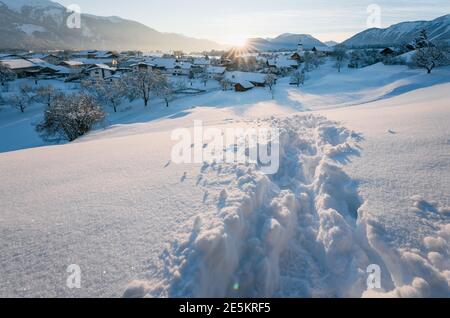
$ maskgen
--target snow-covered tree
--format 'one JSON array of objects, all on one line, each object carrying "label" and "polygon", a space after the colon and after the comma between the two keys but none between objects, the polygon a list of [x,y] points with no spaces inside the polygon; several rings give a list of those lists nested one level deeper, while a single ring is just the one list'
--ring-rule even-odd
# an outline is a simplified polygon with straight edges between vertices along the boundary
[{"label": "snow-covered tree", "polygon": [[0,63],[0,82],[1,86],[4,86],[8,83],[6,82],[12,81],[16,79],[16,75],[14,72],[4,65]]},{"label": "snow-covered tree", "polygon": [[277,76],[274,74],[270,73],[265,76],[265,85],[268,86],[272,95],[272,98],[274,98],[274,87],[276,83],[277,79]]},{"label": "snow-covered tree", "polygon": [[169,104],[173,97],[175,89],[174,85],[170,82],[169,78],[164,74],[159,74],[159,75],[155,77],[155,81],[154,88],[156,96],[160,97],[160,98],[164,99],[165,103],[166,103],[166,107],[169,107]]},{"label": "snow-covered tree", "polygon": [[209,76],[208,72],[206,68],[203,68],[201,72],[199,74],[199,78],[201,82],[202,83],[203,83],[206,88],[206,86],[209,80]]},{"label": "snow-covered tree", "polygon": [[58,92],[53,86],[49,85],[45,86],[42,86],[36,89],[36,95],[35,97],[36,101],[45,105],[50,106],[51,102],[56,96]]},{"label": "snow-covered tree", "polygon": [[424,29],[422,29],[417,37],[414,41],[414,45],[416,49],[428,47],[433,46],[429,39],[427,31]]},{"label": "snow-covered tree", "polygon": [[312,52],[306,52],[304,55],[304,69],[308,72],[310,72],[316,68],[321,64],[321,61],[317,54],[316,54]]},{"label": "snow-covered tree", "polygon": [[96,82],[93,86],[93,93],[98,103],[102,105],[110,107],[116,112],[117,112],[120,105],[123,99],[126,94],[126,86],[122,80],[118,79],[119,80],[107,81],[102,80]]},{"label": "snow-covered tree", "polygon": [[436,67],[441,65],[445,65],[448,61],[448,59],[445,53],[441,48],[434,46],[427,46],[418,49],[412,57],[412,61],[414,65],[420,68],[425,68],[428,74],[431,74],[432,70]]},{"label": "snow-covered tree", "polygon": [[47,141],[55,140],[59,141],[62,140],[73,141],[91,130],[93,126],[100,122],[105,118],[105,114],[102,109],[97,103],[93,97],[85,93],[80,93],[71,95],[58,94],[52,101],[45,109],[43,121],[36,127],[37,132]]},{"label": "snow-covered tree", "polygon": [[302,71],[298,70],[294,72],[291,77],[291,83],[296,85],[298,88],[300,85],[304,85],[305,79],[305,72],[303,69]]},{"label": "snow-covered tree", "polygon": [[143,71],[133,72],[125,78],[128,84],[128,89],[132,96],[136,97],[141,98],[144,102],[145,107],[147,107],[150,99],[154,91],[154,87],[156,82],[156,79],[159,74],[160,73],[156,71],[149,70],[147,71]]},{"label": "snow-covered tree", "polygon": [[18,92],[11,95],[9,99],[9,103],[13,108],[17,109],[22,113],[24,113],[32,101],[33,95],[32,96],[33,90],[31,86],[24,84],[19,87],[19,91]]},{"label": "snow-covered tree", "polygon": [[230,89],[231,87],[232,89],[233,84],[229,79],[225,78],[223,78],[220,82],[220,86],[221,86],[223,91],[226,91]]},{"label": "snow-covered tree", "polygon": [[341,72],[341,68],[343,67],[345,62],[348,57],[346,48],[342,46],[336,46],[333,53],[333,58],[334,56],[335,62],[334,67],[337,68],[337,69],[339,73]]}]

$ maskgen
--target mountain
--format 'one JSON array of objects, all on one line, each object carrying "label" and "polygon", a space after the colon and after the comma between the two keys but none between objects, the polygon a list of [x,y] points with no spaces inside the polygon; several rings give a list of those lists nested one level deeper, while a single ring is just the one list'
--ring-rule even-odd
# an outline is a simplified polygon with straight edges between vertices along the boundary
[{"label": "mountain", "polygon": [[430,40],[434,42],[445,42],[450,43],[450,14],[449,14],[430,21],[424,21],[406,22],[394,25],[385,29],[372,28],[362,32],[345,41],[343,44],[350,47],[373,46],[390,46],[410,43],[418,36],[419,32],[424,28],[427,32]]},{"label": "mountain", "polygon": [[310,35],[302,34],[296,34],[286,33],[274,38],[269,38],[265,39],[261,38],[252,38],[247,41],[247,46],[253,49],[261,51],[266,51],[289,50],[293,50],[297,49],[299,43],[302,43],[306,49],[310,49],[316,46],[326,46],[324,43],[315,38]]},{"label": "mountain", "polygon": [[140,23],[116,17],[102,17],[86,14],[81,14],[81,29],[72,29],[67,26],[67,20],[71,14],[64,6],[48,0],[0,0],[0,32],[1,36],[0,49],[27,49],[31,50],[50,49],[96,49],[121,50],[140,50],[144,51],[157,50],[167,51],[172,50],[199,51],[222,48],[222,46],[212,41],[196,39],[178,34],[159,32]]},{"label": "mountain", "polygon": [[339,44],[338,42],[334,41],[328,41],[324,42],[327,46],[332,47],[333,47]]}]

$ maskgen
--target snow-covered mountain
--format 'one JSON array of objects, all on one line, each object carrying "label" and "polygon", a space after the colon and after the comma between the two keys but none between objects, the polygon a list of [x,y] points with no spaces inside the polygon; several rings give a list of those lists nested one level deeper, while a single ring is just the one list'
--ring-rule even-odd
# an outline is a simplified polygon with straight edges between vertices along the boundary
[{"label": "snow-covered mountain", "polygon": [[143,50],[172,50],[179,49],[190,51],[208,50],[221,47],[220,45],[211,41],[191,38],[177,34],[159,32],[142,24],[117,17],[101,17],[82,13],[81,20],[81,29],[72,29],[67,27],[67,19],[71,14],[63,5],[47,0],[0,0],[0,30],[1,36],[0,49],[10,48],[21,49],[99,49],[122,50],[136,49]]},{"label": "snow-covered mountain", "polygon": [[326,46],[325,44],[310,35],[304,34],[296,34],[286,33],[274,38],[269,38],[265,39],[261,38],[252,38],[247,41],[247,45],[252,48],[262,51],[271,51],[287,49],[296,49],[299,43],[303,44],[305,48],[309,49],[315,46]]},{"label": "snow-covered mountain", "polygon": [[429,39],[435,42],[445,42],[450,43],[450,14],[449,14],[430,21],[424,21],[406,22],[394,25],[385,29],[372,28],[364,31],[354,36],[343,43],[348,46],[354,47],[369,46],[388,46],[409,43],[414,40],[422,29],[426,30],[429,36]]}]

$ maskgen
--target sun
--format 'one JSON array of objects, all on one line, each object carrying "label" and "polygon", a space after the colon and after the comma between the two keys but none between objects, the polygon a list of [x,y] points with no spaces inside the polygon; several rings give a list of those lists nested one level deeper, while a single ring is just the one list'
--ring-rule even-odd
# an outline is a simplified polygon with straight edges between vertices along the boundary
[{"label": "sun", "polygon": [[246,46],[248,37],[244,35],[233,35],[228,37],[227,36],[226,42],[234,47],[239,48],[243,48]]}]

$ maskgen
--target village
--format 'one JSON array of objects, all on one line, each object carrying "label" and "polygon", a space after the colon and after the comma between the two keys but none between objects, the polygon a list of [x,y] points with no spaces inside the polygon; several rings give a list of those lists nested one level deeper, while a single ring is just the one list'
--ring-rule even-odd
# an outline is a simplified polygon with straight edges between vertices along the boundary
[{"label": "village", "polygon": [[[68,83],[79,83],[84,80],[110,82],[122,79],[125,75],[133,72],[156,71],[166,75],[172,79],[183,78],[194,87],[193,79],[203,82],[214,81],[225,89],[233,89],[238,92],[242,92],[258,87],[265,87],[267,83],[267,75],[272,74],[277,77],[291,75],[296,71],[304,72],[309,70],[309,64],[316,64],[322,58],[335,55],[338,50],[332,47],[315,47],[306,51],[300,42],[297,51],[283,52],[248,53],[237,50],[232,50],[221,56],[195,55],[189,55],[182,52],[174,52],[170,54],[153,54],[145,55],[141,52],[136,51],[124,52],[89,50],[74,52],[59,51],[45,52],[0,53],[0,63],[15,73],[16,78],[26,78],[36,81],[54,79]],[[390,56],[396,53],[391,47],[378,51],[384,56]],[[201,91],[203,87],[196,85],[196,89]]]}]

